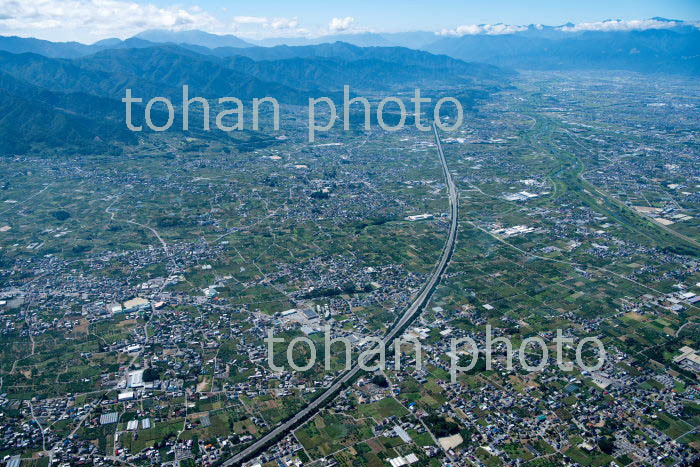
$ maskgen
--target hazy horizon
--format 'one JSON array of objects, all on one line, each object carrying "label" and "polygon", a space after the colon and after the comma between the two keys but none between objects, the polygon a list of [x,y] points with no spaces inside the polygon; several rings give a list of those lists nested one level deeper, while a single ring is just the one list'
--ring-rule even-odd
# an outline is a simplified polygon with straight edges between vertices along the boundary
[{"label": "hazy horizon", "polygon": [[[587,30],[624,30],[663,27],[653,22],[652,17],[696,23],[700,18],[700,5],[696,2],[681,0],[666,2],[655,1],[642,3],[626,1],[612,3],[595,0],[582,5],[563,5],[545,0],[535,5],[523,5],[509,0],[497,2],[474,1],[455,4],[441,0],[428,5],[415,2],[401,3],[391,1],[376,5],[365,1],[355,2],[351,5],[319,5],[314,1],[296,2],[292,5],[281,2],[231,6],[218,0],[178,3],[162,0],[43,0],[29,4],[6,0],[0,0],[0,35],[26,37],[55,41],[75,41],[88,44],[109,38],[126,39],[146,30],[161,29],[178,31],[200,30],[214,34],[230,34],[249,39],[312,37],[337,34],[417,32],[425,31],[448,35],[473,34],[482,26],[483,33],[498,34],[516,31],[523,26],[541,24],[555,26],[573,23]],[[396,8],[400,8],[401,15],[396,15]]]}]

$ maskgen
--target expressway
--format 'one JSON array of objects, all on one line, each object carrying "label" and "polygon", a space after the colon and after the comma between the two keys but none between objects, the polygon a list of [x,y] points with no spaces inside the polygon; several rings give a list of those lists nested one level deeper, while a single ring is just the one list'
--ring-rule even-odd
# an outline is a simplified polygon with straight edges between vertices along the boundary
[{"label": "expressway", "polygon": [[[416,298],[386,334],[383,338],[384,347],[388,348],[396,337],[401,335],[406,326],[418,316],[427,303],[449,262],[455,247],[458,228],[458,198],[457,191],[447,165],[437,127],[433,122],[433,130],[439,156],[448,190],[450,210],[450,224],[449,233],[438,262],[429,279],[424,285]],[[223,463],[224,466],[238,465],[258,452],[282,436],[289,433],[294,427],[307,420],[323,406],[334,398],[344,385],[353,380],[362,369],[359,361],[338,379],[321,395],[306,406],[295,415],[266,434],[249,446]],[[362,366],[366,368],[370,358],[366,358]]]}]

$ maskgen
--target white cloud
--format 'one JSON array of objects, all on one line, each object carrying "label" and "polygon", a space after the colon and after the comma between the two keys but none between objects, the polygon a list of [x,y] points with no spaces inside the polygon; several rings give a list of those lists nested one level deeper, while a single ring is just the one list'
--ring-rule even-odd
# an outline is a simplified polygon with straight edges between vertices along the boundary
[{"label": "white cloud", "polygon": [[645,20],[609,20],[598,22],[594,22],[580,23],[573,26],[563,26],[558,29],[568,32],[589,31],[624,31],[673,28],[681,24],[673,21],[662,21],[651,19]]},{"label": "white cloud", "polygon": [[527,26],[510,25],[500,24],[496,24],[494,25],[486,25],[487,34],[499,35],[506,34],[512,34],[518,32],[528,30]]},{"label": "white cloud", "polygon": [[51,40],[76,40],[88,42],[110,37],[128,38],[146,29],[186,30],[199,29],[215,33],[240,33],[248,37],[257,38],[276,36],[302,36],[309,35],[310,31],[301,27],[298,18],[254,16],[235,16],[225,22],[212,13],[197,6],[185,7],[175,6],[161,7],[148,3],[137,3],[138,0],[0,0],[0,34],[38,37]]},{"label": "white cloud", "polygon": [[235,23],[244,24],[264,24],[269,22],[269,19],[265,17],[249,16],[237,16],[233,18]]},{"label": "white cloud", "polygon": [[310,31],[300,26],[301,22],[298,18],[245,16],[235,16],[233,20],[232,28],[235,33],[243,37],[254,39],[258,39],[270,37],[286,37],[307,36]]},{"label": "white cloud", "polygon": [[270,25],[273,29],[277,30],[294,29],[298,28],[299,22],[297,18],[292,18],[292,19],[280,17],[273,19]]},{"label": "white cloud", "polygon": [[[664,21],[652,19],[646,20],[609,20],[597,22],[580,23],[572,26],[562,26],[557,29],[566,32],[591,31],[626,31],[656,29],[667,29],[676,27],[682,24],[687,25],[693,25],[698,27],[698,23],[690,22]],[[481,34],[494,35],[511,34],[522,31],[527,30],[528,26],[499,24],[482,24],[480,25],[463,25],[453,29],[443,29],[438,34],[446,36],[452,36],[459,37],[467,35],[477,35]],[[540,23],[533,26],[539,30],[544,29]]]},{"label": "white cloud", "polygon": [[346,31],[352,27],[355,21],[355,18],[350,16],[343,18],[333,17],[329,24],[329,29],[333,32],[339,32]]},{"label": "white cloud", "polygon": [[221,28],[221,24],[215,17],[198,7],[161,7],[151,4],[143,4],[127,0],[0,0],[0,33],[37,36],[55,40],[115,37],[128,37],[146,29],[159,28],[175,30],[199,29],[214,30]]},{"label": "white cloud", "polygon": [[457,36],[457,37],[465,35],[474,35],[483,33],[483,28],[478,25],[463,25],[453,29],[442,29],[439,33],[440,35],[451,36]]},{"label": "white cloud", "polygon": [[[314,37],[327,34],[368,32],[372,30],[358,26],[354,17],[333,17],[327,25],[319,24],[303,27],[300,19],[274,16],[231,16],[226,8],[208,11],[196,6],[171,6],[163,7],[153,4],[156,0],[0,0],[0,34],[38,37],[51,40],[75,40],[90,42],[109,37],[127,38],[147,29],[189,30],[199,29],[215,33],[233,33],[252,39],[275,37]],[[581,23],[573,26],[561,26],[559,30],[568,32],[585,31],[623,31],[659,28],[671,28],[682,24],[700,27],[700,23],[648,20],[610,20],[598,22]],[[500,24],[460,25],[453,29],[443,29],[439,34],[448,36],[512,34],[527,29],[527,26]],[[533,26],[541,30],[542,25]]]},{"label": "white cloud", "polygon": [[500,23],[498,24],[466,25],[460,26],[454,29],[444,29],[439,32],[440,35],[460,37],[466,35],[476,35],[480,34],[495,35],[512,34],[521,31],[527,30],[527,26],[509,25]]}]

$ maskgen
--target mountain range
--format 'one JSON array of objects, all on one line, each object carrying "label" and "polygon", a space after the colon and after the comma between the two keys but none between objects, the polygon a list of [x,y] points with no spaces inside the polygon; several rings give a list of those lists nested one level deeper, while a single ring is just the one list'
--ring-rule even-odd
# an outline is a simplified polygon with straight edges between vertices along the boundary
[{"label": "mountain range", "polygon": [[525,31],[513,34],[495,35],[468,35],[442,38],[423,48],[434,53],[444,54],[457,58],[526,70],[624,70],[647,73],[663,72],[693,75],[700,74],[700,29],[688,25],[674,28],[622,31],[583,31],[571,33],[545,28],[538,30],[531,27]]},{"label": "mountain range", "polygon": [[[176,105],[180,105],[183,84],[189,85],[191,94],[212,99],[231,95],[249,103],[252,98],[272,96],[281,103],[307,105],[309,97],[328,96],[341,101],[343,85],[348,84],[354,91],[407,90],[417,87],[433,88],[447,86],[458,88],[457,95],[468,106],[479,96],[504,84],[515,73],[492,65],[471,63],[445,56],[399,47],[379,47],[363,48],[343,43],[299,47],[247,48],[222,47],[210,49],[197,45],[158,44],[135,38],[125,41],[93,44],[94,53],[84,55],[75,43],[47,43],[35,40],[13,41],[13,52],[0,51],[0,106],[5,116],[0,122],[0,154],[14,154],[24,152],[37,144],[44,148],[73,147],[101,152],[136,142],[136,136],[125,129],[123,98],[128,87],[145,101],[156,96],[166,96]],[[61,48],[78,57],[59,57]],[[143,107],[137,106],[133,115],[143,117]],[[39,48],[44,54],[26,52],[30,47]],[[173,128],[180,127],[177,117]],[[153,116],[160,121],[162,116]]]},{"label": "mountain range", "polygon": [[228,47],[251,47],[253,44],[233,35],[219,35],[197,30],[179,31],[172,31],[160,29],[146,30],[133,37],[155,43],[191,44],[209,48]]},{"label": "mountain range", "polygon": [[238,55],[260,60],[273,60],[285,58],[310,58],[311,53],[325,54],[325,48],[314,52],[300,47],[326,45],[341,42],[361,47],[401,47],[431,52],[470,62],[480,62],[508,68],[528,70],[589,69],[630,70],[640,72],[657,72],[680,73],[694,75],[700,73],[700,30],[697,24],[661,18],[650,18],[658,27],[642,30],[606,30],[587,30],[571,24],[556,26],[530,25],[526,27],[508,27],[504,25],[482,25],[474,27],[478,31],[505,30],[508,34],[481,33],[460,35],[454,31],[440,35],[433,32],[421,31],[394,33],[345,33],[312,38],[300,37],[294,38],[242,39],[233,35],[219,35],[195,30],[185,31],[148,30],[128,39],[108,39],[89,45],[72,42],[50,42],[32,38],[0,37],[0,50],[16,53],[30,52],[53,58],[76,58],[92,55],[105,50],[145,48],[165,44],[174,44],[201,54],[222,57]]},{"label": "mountain range", "polygon": [[[255,41],[197,31],[148,30],[129,39],[106,39],[90,45],[73,42],[53,42],[30,38],[0,36],[0,154],[17,154],[38,146],[46,148],[74,147],[84,151],[112,152],[118,147],[137,142],[135,135],[125,129],[122,99],[126,88],[131,88],[137,97],[169,96],[177,106],[183,84],[189,84],[192,94],[210,98],[234,96],[246,101],[256,97],[272,96],[282,103],[306,105],[308,97],[324,95],[339,99],[345,83],[355,91],[408,91],[417,86],[426,89],[449,87],[467,104],[506,85],[516,70],[625,70],[700,75],[700,30],[693,24],[654,18],[655,22],[668,26],[659,29],[598,31],[576,30],[575,25],[521,27],[508,34],[437,34],[429,32],[340,34],[312,39],[285,39],[281,45],[272,40]],[[143,108],[136,105],[136,125]]]}]

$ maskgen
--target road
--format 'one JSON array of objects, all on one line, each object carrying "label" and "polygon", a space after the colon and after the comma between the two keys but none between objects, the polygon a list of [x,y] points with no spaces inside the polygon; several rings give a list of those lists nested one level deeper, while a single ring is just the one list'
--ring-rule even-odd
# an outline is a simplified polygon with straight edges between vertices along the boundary
[{"label": "road", "polygon": [[[437,127],[433,123],[433,130],[439,156],[448,190],[450,209],[450,226],[449,233],[438,262],[429,279],[413,302],[385,335],[383,339],[384,347],[388,348],[395,338],[400,336],[406,326],[418,316],[427,303],[449,262],[455,247],[458,228],[458,198],[457,191],[447,166]],[[361,370],[360,361],[339,378],[321,395],[288,420],[275,428],[242,451],[224,462],[225,466],[238,465],[272,443],[279,437],[290,432],[295,426],[308,419],[323,406],[332,400],[345,384],[353,380]],[[366,358],[362,366],[366,366],[371,358]]]}]

